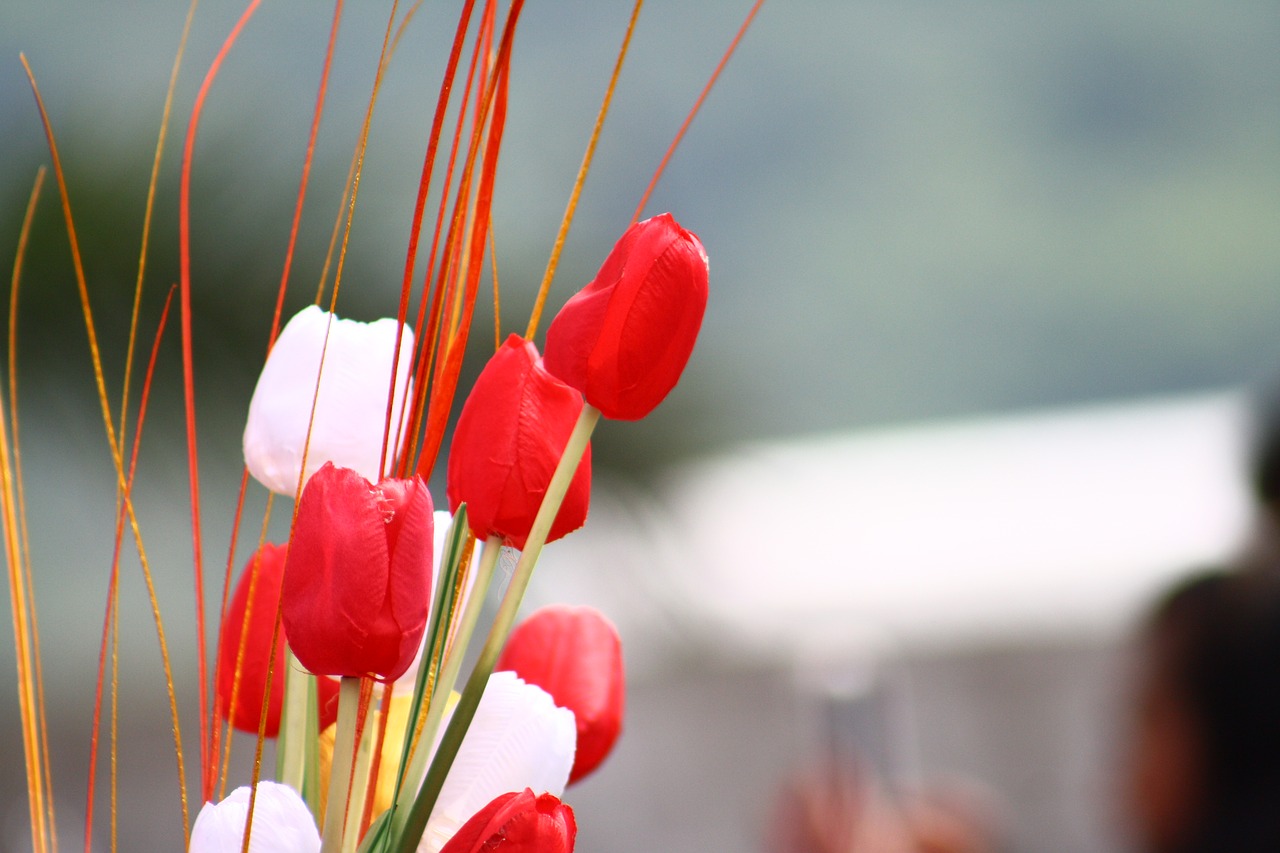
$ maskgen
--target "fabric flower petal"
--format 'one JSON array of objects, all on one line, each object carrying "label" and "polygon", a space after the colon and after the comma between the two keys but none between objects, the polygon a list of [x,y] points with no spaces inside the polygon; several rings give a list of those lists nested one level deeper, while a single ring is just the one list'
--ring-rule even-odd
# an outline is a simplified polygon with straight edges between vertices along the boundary
[{"label": "fabric flower petal", "polygon": [[[395,456],[396,435],[404,413],[404,400],[411,391],[413,332],[389,317],[370,323],[340,319],[312,305],[295,315],[281,332],[266,361],[251,400],[243,440],[244,460],[251,474],[271,491],[292,497],[297,491],[305,446],[307,451],[306,480],[327,462],[355,470],[373,483],[378,480],[397,331],[401,342],[396,371],[396,388],[392,412],[389,461]],[[315,413],[309,447],[306,438],[315,400]],[[321,378],[317,397],[317,375]]]},{"label": "fabric flower petal", "polygon": [[[320,850],[321,840],[316,824],[301,797],[289,786],[269,781],[260,781],[258,785],[248,853],[315,853]],[[200,811],[192,828],[188,853],[241,853],[251,791],[248,786],[238,788],[220,803],[206,803]]]},{"label": "fabric flower petal", "polygon": [[497,672],[492,675],[427,824],[419,850],[437,853],[467,820],[500,794],[528,787],[560,797],[567,782],[575,752],[575,727],[572,712],[557,707],[546,692],[521,680],[512,672]]}]

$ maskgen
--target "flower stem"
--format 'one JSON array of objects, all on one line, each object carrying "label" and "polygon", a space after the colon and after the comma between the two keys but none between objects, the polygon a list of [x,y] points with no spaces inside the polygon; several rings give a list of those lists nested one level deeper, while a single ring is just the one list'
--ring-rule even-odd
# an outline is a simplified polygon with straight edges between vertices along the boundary
[{"label": "flower stem", "polygon": [[474,715],[499,655],[513,626],[533,569],[600,416],[600,411],[589,404],[585,404],[547,489],[488,636],[442,738],[420,792],[406,818],[403,831],[391,848],[398,853],[412,853],[422,836],[446,777]]},{"label": "flower stem", "polygon": [[321,853],[340,853],[347,810],[347,803],[355,749],[355,737],[360,699],[360,679],[355,677],[342,677],[340,683],[339,706],[322,839]]},{"label": "flower stem", "polygon": [[[310,691],[308,682],[310,677],[289,650],[285,657],[285,693],[283,717],[277,744],[277,780],[292,787],[301,794],[305,793],[304,789],[306,760],[307,701]],[[314,809],[317,803],[307,802]]]},{"label": "flower stem", "polygon": [[[454,640],[446,653],[443,666],[429,701],[425,724],[405,777],[414,781],[423,775],[430,753],[430,746],[433,742],[458,675],[464,655],[484,604],[485,594],[491,581],[501,549],[501,540],[491,536],[483,545],[474,588],[464,607]],[[397,817],[407,814],[416,790],[413,786],[406,785],[401,791],[397,806]]]},{"label": "flower stem", "polygon": [[[366,800],[370,793],[369,774],[372,762],[372,755],[376,738],[377,725],[367,725],[364,729],[355,757],[354,785],[350,791],[346,812],[349,817],[346,821],[342,841],[342,853],[354,853],[357,847]],[[372,784],[376,786],[376,779]]]}]

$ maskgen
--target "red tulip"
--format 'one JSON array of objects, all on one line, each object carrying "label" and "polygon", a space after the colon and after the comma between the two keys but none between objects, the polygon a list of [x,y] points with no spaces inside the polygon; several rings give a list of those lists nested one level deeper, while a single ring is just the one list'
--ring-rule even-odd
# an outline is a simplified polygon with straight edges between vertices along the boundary
[{"label": "red tulip", "polygon": [[425,629],[431,587],[433,532],[432,500],[422,479],[383,479],[376,487],[356,472],[327,463],[308,482],[299,501],[293,540],[288,556],[283,587],[283,621],[289,644],[301,664],[314,673],[338,676],[374,676],[389,682],[403,673],[412,662]]},{"label": "red tulip", "polygon": [[496,669],[513,671],[524,681],[536,685],[549,693],[557,705],[574,712],[577,729],[577,751],[568,782],[576,782],[594,770],[609,754],[621,730],[625,690],[621,643],[615,628],[601,613],[591,608],[557,605],[539,609],[513,631],[497,663]]},{"label": "red tulip", "polygon": [[[279,600],[286,548],[266,542],[249,560],[239,579],[222,625],[219,642],[217,692],[220,708],[234,728],[257,734],[270,661],[268,657]],[[277,642],[270,700],[268,704],[265,733],[268,738],[278,734],[284,691],[284,639],[282,634]],[[242,654],[238,651],[246,617],[249,621]],[[237,657],[241,657],[239,687],[235,686]],[[251,583],[254,595],[251,607],[249,600]],[[236,702],[232,707],[233,690]]]},{"label": "red tulip", "polygon": [[498,849],[505,853],[572,853],[576,836],[576,824],[572,809],[550,794],[535,795],[530,788],[521,791],[500,795],[465,823],[443,847],[440,853],[478,853]]},{"label": "red tulip", "polygon": [[670,214],[662,214],[631,226],[617,243],[593,281],[567,302],[547,330],[545,369],[584,393],[587,401],[611,419],[639,420],[657,406],[677,383],[694,347],[708,297],[708,258],[697,236],[681,228]]},{"label": "red tulip", "polygon": [[[470,528],[479,540],[498,535],[515,548],[523,548],[543,497],[584,404],[580,394],[545,371],[535,345],[512,334],[486,365],[462,408],[452,442],[447,475],[447,491],[452,512],[466,501]],[[547,541],[558,539],[585,524],[590,496],[590,450],[588,446],[549,533]]]}]

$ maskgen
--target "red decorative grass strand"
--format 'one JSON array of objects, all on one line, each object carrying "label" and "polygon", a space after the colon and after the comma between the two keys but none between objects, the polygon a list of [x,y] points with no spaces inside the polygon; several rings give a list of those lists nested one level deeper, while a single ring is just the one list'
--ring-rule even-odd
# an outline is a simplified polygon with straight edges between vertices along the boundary
[{"label": "red decorative grass strand", "polygon": [[[417,470],[425,476],[429,475],[438,454],[459,376],[486,244],[494,183],[505,122],[507,87],[514,30],[524,5],[522,0],[513,0],[508,12],[494,64],[494,73],[485,90],[482,107],[476,121],[461,183],[464,188],[468,185],[483,136],[485,118],[493,111],[488,126],[488,139],[473,211],[475,226],[472,232],[468,256],[463,313],[457,334],[449,342],[432,388],[422,452],[418,459]],[[463,210],[459,205],[450,228],[457,230],[462,220]]]},{"label": "red decorative grass strand", "polygon": [[210,764],[209,709],[204,605],[202,543],[200,515],[199,481],[194,392],[190,295],[191,287],[190,264],[190,179],[198,125],[208,93],[224,60],[245,26],[260,4],[261,0],[251,0],[212,62],[195,99],[184,146],[179,195],[180,307],[183,375],[183,389],[191,510],[198,666],[201,763],[202,770]]},{"label": "red decorative grass strand", "polygon": [[757,0],[754,4],[694,104],[667,150],[644,192],[631,219],[632,223],[638,221],[649,198],[665,170],[667,165],[718,78],[737,48],[765,0]]},{"label": "red decorative grass strand", "polygon": [[[109,576],[107,601],[100,647],[91,739],[85,826],[85,852],[90,853],[91,846],[99,730],[101,725],[101,702],[104,684],[108,642],[117,631],[116,620],[120,561],[123,547],[124,529],[127,516],[125,501],[131,494],[134,483],[142,433],[156,364],[174,293],[172,286],[166,297],[154,339],[142,387],[125,489],[117,516],[111,568]],[[114,778],[113,772],[112,801],[112,846],[114,850],[115,801]],[[111,743],[112,766],[115,766],[117,746],[114,725]],[[118,680],[113,666],[111,690],[113,698],[118,695]]]}]

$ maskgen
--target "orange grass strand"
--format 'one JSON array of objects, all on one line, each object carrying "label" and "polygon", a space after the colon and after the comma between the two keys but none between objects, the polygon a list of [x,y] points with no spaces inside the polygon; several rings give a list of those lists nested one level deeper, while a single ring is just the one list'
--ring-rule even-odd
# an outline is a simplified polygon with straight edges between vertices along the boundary
[{"label": "orange grass strand", "polygon": [[330,313],[335,311],[357,203],[364,159],[366,153],[372,118],[387,64],[389,45],[399,0],[393,0],[392,8],[384,38],[370,98],[367,106],[357,147],[357,161],[351,188],[350,198],[347,205],[347,215],[335,272],[333,291],[330,298]]},{"label": "orange grass strand", "polygon": [[151,227],[153,219],[154,204],[163,152],[165,148],[177,81],[198,0],[190,1],[170,75],[163,107],[160,128],[154,154],[145,207],[133,305],[132,309],[121,400],[119,439],[125,441],[130,386]]},{"label": "orange grass strand", "polygon": [[[246,607],[237,640],[232,687],[227,717],[238,707],[243,667],[254,604],[258,597],[259,572],[263,547],[266,541],[275,494],[269,491],[258,541],[251,564],[246,570],[251,571]],[[225,797],[225,793],[231,748],[231,725],[228,719],[226,749],[219,769],[220,783],[219,800]],[[270,705],[271,692],[264,691],[259,720],[259,730],[265,736],[265,725]],[[215,716],[214,725],[216,730],[222,730],[219,718]],[[220,625],[225,629],[225,616]],[[218,755],[216,751],[213,756],[217,759]],[[219,654],[219,667],[222,661]]]},{"label": "orange grass strand", "polygon": [[[473,242],[469,266],[465,318],[458,336],[449,342],[445,355],[446,361],[438,364],[436,379],[432,384],[423,448],[416,469],[425,476],[430,473],[439,450],[461,367],[480,268],[483,249],[489,225],[489,211],[506,113],[507,80],[514,30],[523,7],[523,0],[513,0],[508,12],[495,64],[494,76],[487,85],[464,167],[461,187],[468,187],[482,137],[483,118],[492,111],[488,143],[475,204],[475,216],[481,224],[478,237]],[[451,232],[456,229],[463,216],[461,196],[450,225]]]},{"label": "orange grass strand", "polygon": [[200,117],[209,91],[223,62],[243,29],[260,4],[261,0],[251,0],[216,55],[202,83],[194,102],[184,147],[179,194],[180,307],[183,373],[183,385],[191,511],[198,667],[201,768],[209,763],[209,713],[204,606],[203,571],[195,410],[190,297],[191,286],[190,265],[190,183],[195,141]]},{"label": "orange grass strand", "polygon": [[[18,408],[17,355],[17,322],[20,273],[38,198],[48,171],[42,166],[37,172],[20,233],[11,291],[9,330],[9,373],[12,443],[18,517],[25,584],[29,591],[31,639],[37,704],[37,715],[43,776],[50,795],[53,789],[43,677],[40,638],[25,501]],[[55,853],[58,848],[57,830],[53,797],[49,795],[46,804],[51,845]]]},{"label": "orange grass strand", "polygon": [[93,367],[93,375],[102,412],[102,420],[115,469],[116,486],[123,495],[142,568],[160,645],[160,659],[164,663],[165,687],[169,694],[169,712],[173,719],[174,752],[178,762],[179,796],[182,803],[183,843],[186,843],[189,826],[187,807],[186,766],[183,759],[182,742],[178,719],[178,700],[173,683],[173,670],[169,660],[169,642],[165,639],[164,622],[160,616],[160,605],[151,576],[151,566],[142,543],[142,533],[125,485],[123,458],[111,419],[111,404],[106,388],[93,314],[88,297],[88,285],[84,277],[84,268],[67,188],[67,183],[49,115],[25,55],[18,54],[31,85],[49,146],[52,161],[72,255],[72,264],[76,270],[76,284]]},{"label": "orange grass strand", "polygon": [[27,592],[23,578],[12,477],[7,429],[0,417],[0,478],[3,482],[3,509],[6,553],[13,620],[24,755],[27,780],[29,814],[33,848],[38,853],[45,850],[47,837],[45,799],[47,795],[38,748],[39,739],[34,696]]},{"label": "orange grass strand", "polygon": [[[34,601],[28,606],[28,589],[33,597],[29,571],[24,571],[25,530],[16,518],[23,513],[19,471],[10,464],[9,438],[5,429],[4,419],[0,417],[0,476],[3,480],[3,516],[6,555],[9,573],[12,620],[15,636],[15,659],[17,668],[20,712],[27,783],[29,815],[33,849],[41,852],[49,839],[47,826],[52,824],[50,796],[46,762],[39,754],[41,747],[47,752],[47,740],[41,733],[46,726],[42,711],[35,701],[35,673],[32,658],[36,653],[32,637],[35,618]],[[32,222],[46,171],[43,167],[38,170],[21,226],[12,275],[9,326],[9,375],[14,460],[18,453],[16,378],[16,320],[19,286]]]},{"label": "orange grass strand", "polygon": [[[242,844],[242,853],[248,853],[253,819],[256,806],[256,796],[261,773],[262,756],[266,739],[265,733],[266,715],[260,715],[259,728],[255,744],[255,752],[250,784],[250,795]],[[268,651],[268,662],[266,679],[264,685],[265,695],[270,695],[274,678],[276,674],[274,666],[276,651],[282,639],[281,606],[278,606]],[[286,544],[286,562],[288,554],[288,544]],[[288,542],[292,542],[292,529]]]},{"label": "orange grass strand", "polygon": [[[329,270],[331,266],[344,220],[344,215],[354,179],[359,158],[359,147],[353,149],[349,170],[345,179],[343,195],[338,207],[339,211],[335,218],[318,283],[314,301],[317,306],[321,305]],[[393,54],[399,38],[421,5],[421,0],[417,1],[402,20],[396,38],[392,43],[391,52]]]},{"label": "orange grass strand", "polygon": [[478,235],[472,238],[467,259],[467,277],[463,302],[463,314],[455,336],[449,342],[437,381],[433,384],[431,406],[428,412],[427,444],[419,463],[421,472],[424,464],[432,468],[443,437],[445,425],[461,370],[481,271],[492,196],[493,180],[496,173],[497,158],[505,115],[505,98],[508,78],[504,73],[497,76],[497,87],[502,95],[499,108],[494,111],[493,126],[475,204],[475,217],[480,226]]},{"label": "orange grass strand", "polygon": [[424,0],[416,0],[403,17],[394,37],[392,41],[390,51],[393,56],[411,21],[420,9]]},{"label": "orange grass strand", "polygon": [[643,6],[643,0],[636,0],[618,56],[598,114],[563,217],[552,250],[535,302],[524,337],[532,341],[535,336],[559,259],[573,219],[581,192],[592,162],[604,121],[608,113],[618,80],[627,55],[636,24]]},{"label": "orange grass strand", "polygon": [[[286,293],[296,247],[318,132],[321,121],[343,7],[343,0],[336,0],[308,140],[289,238],[268,341],[268,353],[273,346],[279,332]],[[204,797],[208,799],[217,783],[217,776],[222,775],[224,789],[231,742],[229,722],[226,737],[227,755],[224,761],[218,762],[222,729],[218,714],[218,701],[215,689],[214,710],[209,737],[208,755],[212,758],[204,766]],[[235,542],[241,518],[248,477],[246,468],[242,473],[241,485],[232,530],[232,540],[224,582],[219,625],[225,616],[234,561]],[[220,659],[216,662],[214,677],[216,682],[221,665]],[[223,768],[220,775],[217,767],[220,762]],[[237,676],[234,694],[239,680]]]},{"label": "orange grass strand", "polygon": [[[390,41],[399,1],[395,0],[392,5],[370,99],[366,110],[354,164],[345,228],[339,253],[330,303],[330,313],[336,307],[357,199],[362,168],[374,108],[376,104],[388,58]],[[260,777],[262,755],[265,738],[265,713],[261,717],[255,752],[250,794],[242,843],[242,853],[248,853],[256,804],[257,783]],[[277,607],[277,618],[272,637],[266,687],[268,696],[274,672],[274,655],[279,639],[280,613]],[[302,465],[304,471],[311,433],[310,425],[304,445]],[[320,371],[323,371],[324,353],[327,348],[328,330],[322,347]],[[298,500],[295,494],[293,522],[296,523]],[[310,419],[313,425],[315,412],[315,396]],[[318,396],[320,376],[318,374],[316,394]],[[301,477],[297,488],[300,494],[302,486]]]},{"label": "orange grass strand", "polygon": [[[394,0],[388,21],[371,94],[365,115],[357,150],[357,165],[352,183],[345,228],[334,281],[334,286],[329,309],[331,313],[335,310],[353,222],[364,158],[367,148],[372,118],[381,88],[383,77],[389,61],[398,0]],[[391,418],[395,396],[396,378],[401,341],[401,337],[398,333],[394,345],[379,466],[379,479],[385,470]],[[398,312],[401,323],[405,312],[403,304]]]},{"label": "orange grass strand", "polygon": [[[427,142],[411,224],[397,317],[401,323],[406,321],[410,294],[428,193],[446,113],[475,0],[466,0],[460,14],[437,101]],[[404,477],[416,452],[416,437],[419,431],[420,415],[428,389],[422,364],[430,364],[432,348],[430,342],[433,331],[423,334],[424,310],[428,300],[424,292],[417,320],[414,326],[418,353],[415,359],[416,384],[413,402],[405,401],[412,409],[408,430],[415,440],[400,461],[397,473]],[[440,219],[437,217],[424,285],[429,280],[440,233]],[[442,205],[447,199],[449,178],[445,177],[442,191]],[[399,344],[398,339],[392,365],[398,364]],[[456,152],[457,136],[450,160],[449,175],[452,170],[453,157]]]},{"label": "orange grass strand", "polygon": [[[408,431],[413,439],[411,449],[401,458],[401,473],[406,476],[418,454],[422,423],[430,398],[431,380],[438,356],[443,317],[445,270],[452,264],[453,218],[447,215],[449,207],[449,188],[453,183],[453,171],[456,167],[467,116],[467,107],[484,49],[484,35],[493,30],[495,15],[493,0],[486,0],[484,11],[481,15],[480,28],[467,70],[466,81],[449,150],[449,157],[440,194],[440,203],[431,240],[431,250],[422,280],[422,299],[419,303],[415,328],[421,330],[426,324],[426,334],[419,333],[420,348],[415,377],[416,386],[412,414]],[[444,239],[444,251],[440,261],[440,274],[434,274],[445,222],[449,222],[449,234]],[[431,316],[424,314],[430,300]],[[457,190],[458,197],[463,195],[463,184]],[[434,289],[429,286],[433,277],[437,280]],[[419,473],[425,476],[430,472],[419,469]]]},{"label": "orange grass strand", "polygon": [[[113,602],[111,634],[112,664],[110,761],[110,850],[114,853],[118,850],[118,805],[119,679],[119,599],[117,595]],[[89,838],[87,834],[86,843],[86,853],[89,849]]]},{"label": "orange grass strand", "polygon": [[47,836],[45,799],[47,795],[38,748],[38,737],[31,653],[28,598],[22,571],[20,549],[8,436],[4,418],[0,418],[0,479],[3,483],[2,495],[5,542],[14,630],[20,711],[27,782],[29,815],[33,848],[38,853],[46,850]]},{"label": "orange grass strand", "polygon": [[273,345],[279,331],[284,302],[296,246],[317,136],[322,116],[343,7],[344,0],[336,0],[320,83],[314,108],[302,173],[299,185],[284,264],[276,301],[268,345],[268,350]]},{"label": "orange grass strand", "polygon": [[[118,780],[119,683],[120,615],[120,555],[124,542],[124,502],[116,511],[115,542],[111,556],[111,570],[108,592],[108,611],[102,631],[104,642],[110,625],[111,645],[111,849],[116,849],[116,782]],[[138,456],[142,442],[142,427],[146,424],[147,404],[151,396],[151,383],[155,376],[156,362],[160,360],[160,343],[169,320],[169,310],[173,303],[174,288],[170,286],[160,317],[142,385],[142,396],[138,404],[138,425],[133,431],[133,449],[129,458],[129,474],[124,486],[124,496],[132,496],[134,478],[138,468]],[[97,760],[97,733],[101,724],[102,664],[100,656],[93,712],[93,745],[90,761],[90,798],[93,791],[93,767]],[[84,849],[90,849],[92,822],[92,805],[86,809],[86,823],[84,827]]]},{"label": "orange grass strand", "polygon": [[[321,348],[319,365],[309,418],[308,428],[304,441],[298,482],[295,491],[290,527],[284,558],[286,565],[293,537],[304,480],[302,473],[306,468],[315,416],[320,384],[324,369],[329,337],[334,318],[330,315]],[[242,853],[248,853],[256,804],[256,798],[266,737],[265,733],[266,713],[260,714],[250,786],[251,788],[242,843]],[[264,687],[264,695],[269,697],[275,673],[275,655],[278,645],[282,640],[281,634],[283,603],[283,580],[282,576],[271,640],[268,652],[267,676]],[[334,300],[337,295],[337,281],[335,281]],[[263,532],[265,538],[266,522],[264,518]],[[287,719],[282,721],[282,726],[287,724]]]},{"label": "orange grass strand", "polygon": [[662,159],[644,192],[631,218],[632,223],[637,221],[662,175],[667,165],[701,107],[705,99],[717,81],[763,4],[764,0],[757,0],[754,4],[694,104]]},{"label": "orange grass strand", "polygon": [[[216,777],[209,781],[210,791],[217,782],[216,776],[220,774],[225,787],[226,766],[229,759],[231,739],[229,722],[224,726],[221,719],[221,697],[215,686],[219,683],[222,664],[222,657],[218,654],[215,658],[215,668],[213,676],[214,692],[214,709],[212,717],[212,741],[210,747],[211,763],[209,772]],[[235,512],[233,517],[231,534],[227,560],[222,584],[223,592],[220,605],[218,625],[220,631],[225,623],[229,602],[235,554],[246,495],[249,476],[247,466],[242,471]],[[227,754],[221,762],[221,771],[213,767],[220,754],[224,727],[226,732]],[[268,491],[268,516],[270,507],[270,502],[274,493]],[[204,793],[205,799],[209,799],[209,793]]]},{"label": "orange grass strand", "polygon": [[179,790],[183,814],[184,845],[190,832],[185,784],[185,764],[182,751],[178,711],[165,633],[148,561],[133,506],[127,490],[123,459],[115,433],[93,318],[78,240],[71,211],[68,191],[57,145],[44,103],[25,55],[19,54],[33,92],[50,151],[70,245],[78,292],[89,344],[96,387],[109,447],[116,470],[117,486],[123,496],[138,551],[156,626],[164,670],[174,731],[175,751],[180,781]]},{"label": "orange grass strand", "polygon": [[491,268],[494,303],[494,318],[495,352],[501,348],[501,307],[496,242],[491,226],[489,235]]}]

